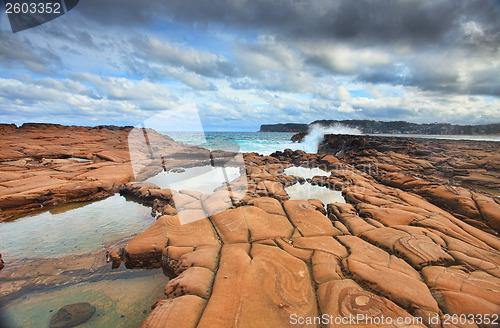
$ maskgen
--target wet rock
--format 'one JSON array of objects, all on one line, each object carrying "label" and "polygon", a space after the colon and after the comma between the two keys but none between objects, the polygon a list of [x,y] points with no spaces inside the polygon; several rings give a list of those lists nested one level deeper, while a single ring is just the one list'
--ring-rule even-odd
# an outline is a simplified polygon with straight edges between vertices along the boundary
[{"label": "wet rock", "polygon": [[301,132],[296,134],[295,134],[291,137],[291,141],[294,142],[302,142],[302,141],[307,134],[307,132]]},{"label": "wet rock", "polygon": [[166,220],[167,216],[163,216],[154,222],[152,226],[142,233],[135,237],[128,243],[124,249],[123,259],[127,268],[138,267],[161,267],[161,258],[163,249],[167,246],[168,239],[168,235],[166,230],[167,224]]},{"label": "wet rock", "polygon": [[214,272],[206,268],[200,267],[190,267],[184,271],[178,276],[170,280],[165,287],[165,295],[169,298],[173,298],[185,295],[195,295],[205,299],[209,298],[211,293],[214,276]]},{"label": "wet rock", "polygon": [[50,324],[50,328],[67,328],[76,326],[81,324],[87,321],[94,315],[96,308],[88,303],[83,302],[81,303],[77,303],[64,306],[57,311],[51,319]]},{"label": "wet rock", "polygon": [[123,249],[119,249],[121,250],[117,250],[110,252],[106,252],[106,258],[107,262],[112,262],[112,269],[114,269],[119,268],[122,262],[122,259]]}]

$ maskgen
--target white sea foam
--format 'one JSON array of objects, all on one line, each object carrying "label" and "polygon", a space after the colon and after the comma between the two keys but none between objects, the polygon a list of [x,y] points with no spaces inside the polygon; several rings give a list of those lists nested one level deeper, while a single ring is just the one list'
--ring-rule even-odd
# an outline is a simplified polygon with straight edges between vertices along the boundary
[{"label": "white sea foam", "polygon": [[326,127],[316,124],[309,127],[309,131],[302,142],[303,146],[302,149],[309,153],[316,153],[319,145],[322,141],[325,134],[340,134],[359,135],[363,133],[357,128],[351,128],[340,124],[336,124],[332,126]]}]

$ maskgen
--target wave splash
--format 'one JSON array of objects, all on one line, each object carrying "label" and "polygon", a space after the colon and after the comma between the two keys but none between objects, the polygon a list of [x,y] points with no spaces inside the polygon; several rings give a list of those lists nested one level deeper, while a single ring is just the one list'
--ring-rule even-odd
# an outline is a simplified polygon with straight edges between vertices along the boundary
[{"label": "wave splash", "polygon": [[317,153],[318,147],[323,140],[324,135],[329,134],[340,134],[357,135],[361,135],[362,131],[356,128],[352,128],[345,126],[341,124],[336,124],[332,126],[326,127],[316,124],[309,127],[308,134],[304,138],[302,142],[303,144],[303,150],[308,153]]}]

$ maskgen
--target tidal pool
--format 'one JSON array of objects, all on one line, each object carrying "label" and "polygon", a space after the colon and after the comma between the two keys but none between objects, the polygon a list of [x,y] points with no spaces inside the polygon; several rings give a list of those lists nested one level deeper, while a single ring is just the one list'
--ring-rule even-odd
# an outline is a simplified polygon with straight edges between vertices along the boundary
[{"label": "tidal pool", "polygon": [[72,204],[64,205],[51,211],[41,213],[36,215],[23,217],[13,221],[0,223],[0,251],[6,263],[12,258],[36,258],[57,257],[66,255],[86,253],[101,248],[103,243],[139,233],[148,228],[155,221],[151,216],[151,209],[138,203],[131,201],[117,194],[103,200],[82,204]]},{"label": "tidal pool", "polygon": [[309,168],[293,166],[292,167],[286,168],[284,171],[285,174],[290,175],[306,178],[312,178],[315,176],[329,176],[330,174],[331,173],[325,171],[318,168]]},{"label": "tidal pool", "polygon": [[316,185],[312,185],[307,182],[303,184],[297,183],[292,186],[285,188],[286,191],[292,200],[297,200],[318,199],[322,201],[325,205],[334,202],[341,203],[345,203],[345,200],[340,191],[331,190],[325,187],[321,187]]},{"label": "tidal pool", "polygon": [[155,221],[151,216],[151,209],[117,194],[106,199],[93,202],[67,204],[47,212],[25,217],[9,222],[0,222],[0,250],[6,265],[0,273],[0,315],[0,328],[29,327],[49,327],[52,316],[63,306],[74,303],[87,302],[96,307],[96,312],[88,321],[77,327],[139,327],[149,312],[153,303],[164,297],[163,288],[169,279],[161,269],[149,270],[126,270],[123,265],[118,269],[112,271],[111,264],[105,262],[105,251],[119,248],[135,235],[147,229]]},{"label": "tidal pool", "polygon": [[155,184],[161,188],[165,188],[179,191],[180,190],[187,190],[198,191],[207,194],[213,193],[215,189],[221,186],[227,182],[230,182],[240,176],[240,171],[238,167],[223,167],[202,166],[183,169],[183,172],[162,172],[146,180],[146,182],[150,182]]},{"label": "tidal pool", "polygon": [[53,315],[64,305],[82,302],[87,302],[96,307],[94,315],[86,322],[78,326],[79,328],[104,327],[139,327],[151,310],[151,306],[158,300],[165,297],[163,293],[163,288],[168,279],[163,273],[161,269],[149,270],[145,276],[79,283],[74,285],[51,289],[47,291],[27,293],[10,303],[0,311],[0,327],[7,328],[29,327],[34,328],[47,328]]},{"label": "tidal pool", "polygon": [[[307,182],[303,184],[297,183],[289,187],[285,188],[286,191],[292,200],[320,199],[325,205],[333,202],[344,203],[346,202],[340,191],[337,191],[311,184]],[[331,174],[318,168],[309,168],[293,166],[284,170],[284,174],[301,177],[305,179],[309,179],[315,176],[328,176]]]}]

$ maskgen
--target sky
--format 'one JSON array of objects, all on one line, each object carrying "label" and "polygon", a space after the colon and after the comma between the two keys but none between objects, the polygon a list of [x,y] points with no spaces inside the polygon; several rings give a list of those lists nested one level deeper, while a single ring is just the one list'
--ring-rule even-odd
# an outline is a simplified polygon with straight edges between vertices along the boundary
[{"label": "sky", "polygon": [[0,14],[0,123],[46,122],[73,125],[137,125],[166,111],[175,111],[179,106],[196,105],[203,127],[210,131],[257,131],[261,124],[296,122],[307,123],[321,119],[362,119],[424,123],[483,124],[500,122],[500,2],[496,0],[355,0],[222,0],[200,1],[172,0],[167,1],[135,0],[80,0],[77,6],[65,15],[40,26],[13,34],[3,8]]}]

